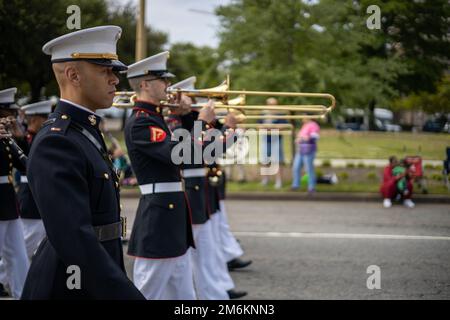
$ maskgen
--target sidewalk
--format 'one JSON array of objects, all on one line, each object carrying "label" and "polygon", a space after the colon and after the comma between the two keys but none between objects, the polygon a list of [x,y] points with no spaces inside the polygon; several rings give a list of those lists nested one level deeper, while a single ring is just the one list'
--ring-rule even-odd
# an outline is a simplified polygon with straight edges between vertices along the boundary
[{"label": "sidewalk", "polygon": [[[273,201],[277,200],[288,201],[341,201],[353,202],[382,202],[381,196],[377,193],[362,193],[332,192],[318,192],[312,196],[310,196],[305,192],[236,192],[227,192],[227,199],[234,200],[244,200]],[[421,194],[417,194],[413,196],[414,202],[419,203],[450,204],[450,195],[442,194],[429,194],[425,195]],[[121,197],[126,198],[139,198],[140,194],[137,189],[125,189],[121,191]]]}]

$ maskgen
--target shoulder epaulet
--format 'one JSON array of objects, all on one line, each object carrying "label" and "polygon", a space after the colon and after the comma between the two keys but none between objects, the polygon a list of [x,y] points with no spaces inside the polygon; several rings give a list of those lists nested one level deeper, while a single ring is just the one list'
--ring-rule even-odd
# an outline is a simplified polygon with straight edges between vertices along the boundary
[{"label": "shoulder epaulet", "polygon": [[71,123],[70,119],[71,118],[66,115],[61,115],[54,118],[48,119],[45,123],[44,121],[44,126],[50,126],[49,131],[49,132],[54,133],[61,134],[65,134],[67,130],[69,127],[70,121]]},{"label": "shoulder epaulet", "polygon": [[50,118],[52,119],[47,119],[42,125],[42,127],[44,127],[48,125],[53,124],[55,122],[56,118]]},{"label": "shoulder epaulet", "polygon": [[149,113],[145,111],[141,110],[137,110],[136,115],[137,118],[142,117],[149,117]]}]

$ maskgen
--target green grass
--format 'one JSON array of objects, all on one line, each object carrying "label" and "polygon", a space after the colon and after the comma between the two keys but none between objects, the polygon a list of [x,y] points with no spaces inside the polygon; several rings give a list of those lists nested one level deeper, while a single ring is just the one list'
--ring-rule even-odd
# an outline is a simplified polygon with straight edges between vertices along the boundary
[{"label": "green grass", "polygon": [[[227,182],[227,192],[232,192],[236,193],[243,192],[274,192],[283,193],[306,192],[306,188],[302,187],[297,191],[290,191],[290,184],[285,183],[281,189],[274,189],[273,183],[263,187],[259,182],[249,182],[243,183],[231,182]],[[334,185],[317,184],[317,192],[332,192],[343,193],[347,192],[352,193],[379,193],[379,184],[367,182],[368,183],[349,183],[341,182],[341,183]],[[428,187],[428,194],[449,194],[449,192],[444,185],[434,185]],[[125,192],[134,191],[138,191],[137,187],[122,186],[122,188]],[[416,189],[413,193],[422,193],[415,187]]]},{"label": "green grass", "polygon": [[[357,183],[341,182],[335,185],[318,184],[316,188],[318,192],[349,192],[353,193],[364,192],[368,192],[379,193],[379,183],[367,182],[363,183],[359,182]],[[282,193],[289,192],[297,192],[295,191],[290,191],[290,184],[285,183],[281,189],[274,189],[273,183],[263,187],[260,182],[247,182],[245,183],[227,182],[227,192],[278,192]],[[434,185],[428,187],[428,194],[447,194],[449,193],[447,189],[444,185]],[[302,187],[298,192],[306,192],[306,188]]]},{"label": "green grass", "polygon": [[321,136],[318,147],[317,158],[332,159],[352,158],[359,159],[367,158],[370,159],[385,159],[391,155],[395,155],[399,157],[403,157],[407,155],[420,155],[423,159],[434,160],[440,160],[445,158],[445,151],[447,146],[450,146],[450,134],[416,133],[408,133],[404,132],[398,133],[374,132],[339,132],[335,130],[323,130]]}]

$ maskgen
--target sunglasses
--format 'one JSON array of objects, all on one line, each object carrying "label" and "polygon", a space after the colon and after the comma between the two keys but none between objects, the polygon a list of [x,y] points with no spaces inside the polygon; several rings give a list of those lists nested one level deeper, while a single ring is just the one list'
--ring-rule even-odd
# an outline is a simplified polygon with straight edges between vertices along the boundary
[{"label": "sunglasses", "polygon": [[150,82],[156,80],[161,80],[165,82],[165,84],[170,84],[170,80],[166,78],[165,78],[157,77],[159,78],[147,79],[143,81]]}]

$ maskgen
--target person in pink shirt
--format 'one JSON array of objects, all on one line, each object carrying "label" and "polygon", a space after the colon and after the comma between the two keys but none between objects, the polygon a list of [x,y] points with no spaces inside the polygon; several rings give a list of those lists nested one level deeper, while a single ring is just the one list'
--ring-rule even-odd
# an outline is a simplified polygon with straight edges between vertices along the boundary
[{"label": "person in pink shirt", "polygon": [[303,124],[298,134],[296,139],[297,151],[294,158],[293,167],[293,175],[292,190],[297,190],[300,186],[301,169],[305,164],[305,170],[308,175],[308,193],[312,194],[315,190],[316,180],[314,168],[314,161],[317,149],[317,140],[319,139],[320,129],[319,125],[314,121],[310,119],[304,119]]}]

